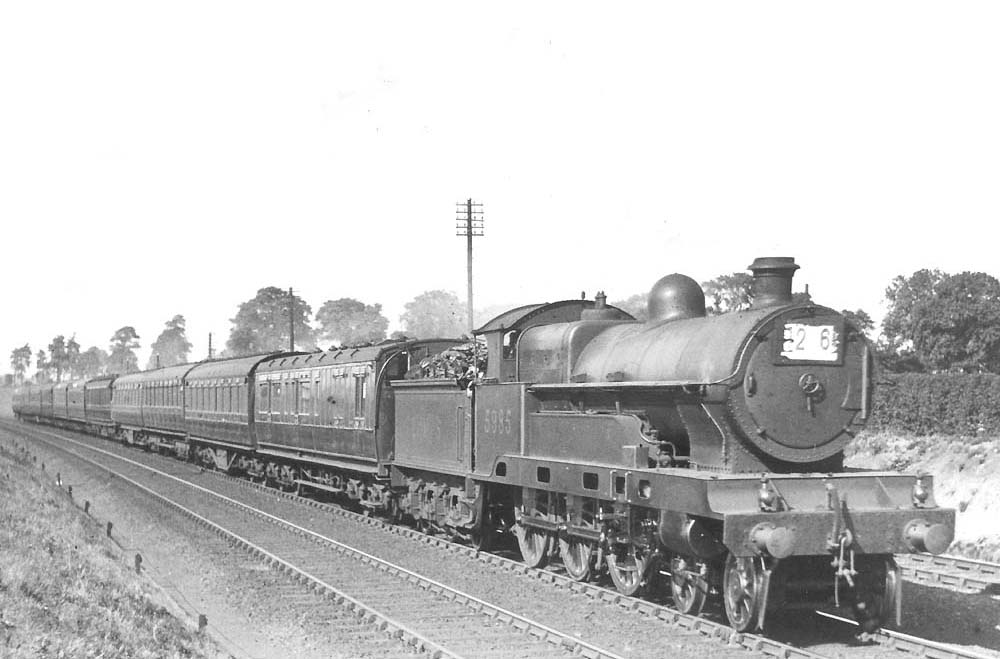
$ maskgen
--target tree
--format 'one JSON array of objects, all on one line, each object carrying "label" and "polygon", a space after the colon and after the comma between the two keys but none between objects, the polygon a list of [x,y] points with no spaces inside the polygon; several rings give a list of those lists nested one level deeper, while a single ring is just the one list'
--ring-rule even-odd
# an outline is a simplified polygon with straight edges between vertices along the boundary
[{"label": "tree", "polygon": [[69,370],[69,356],[66,347],[66,343],[64,335],[57,335],[48,346],[49,352],[49,367],[55,371],[55,378],[56,382],[61,382],[62,374]]},{"label": "tree", "polygon": [[294,304],[294,327],[296,348],[309,350],[315,348],[314,333],[309,324],[309,319],[312,314],[311,307],[299,297],[293,295],[291,301],[287,292],[279,288],[271,286],[259,289],[255,297],[241,304],[235,318],[231,319],[233,325],[230,336],[226,344],[227,348],[232,355],[237,356],[274,352],[288,349],[290,341],[289,316],[292,304]]},{"label": "tree", "polygon": [[706,309],[709,314],[718,314],[748,309],[752,301],[752,292],[753,276],[744,272],[738,272],[727,275],[723,275],[701,284],[706,298]]},{"label": "tree", "polygon": [[965,272],[953,275],[934,270],[923,269],[906,278],[899,276],[893,280],[886,292],[889,309],[883,322],[884,348],[900,360],[914,359],[925,368],[933,371],[1000,372],[1000,281],[987,274],[979,272]]},{"label": "tree", "polygon": [[318,332],[320,339],[341,346],[359,345],[383,340],[386,336],[389,321],[381,314],[381,304],[367,305],[351,297],[326,301],[316,313],[316,320],[320,326]]},{"label": "tree", "polygon": [[79,369],[80,347],[79,343],[75,339],[75,333],[65,343],[67,367],[71,378],[76,379],[82,376]]},{"label": "tree", "polygon": [[36,356],[36,371],[35,378],[37,382],[42,383],[49,382],[51,379],[51,366],[50,366],[47,354],[44,350],[39,350]]},{"label": "tree", "polygon": [[77,363],[77,367],[80,377],[89,379],[104,374],[108,365],[109,357],[108,353],[93,345],[80,355]]},{"label": "tree", "polygon": [[848,323],[867,337],[871,338],[871,333],[875,328],[875,324],[870,315],[860,308],[854,311],[844,310],[840,311],[845,317]]},{"label": "tree", "polygon": [[109,361],[108,365],[111,372],[121,374],[138,371],[138,361],[134,350],[140,347],[138,340],[140,338],[133,326],[124,326],[116,331],[111,340]]},{"label": "tree", "polygon": [[183,315],[176,315],[164,324],[166,328],[161,333],[151,347],[152,351],[147,365],[147,369],[177,365],[187,361],[192,345],[186,338],[185,327],[186,322]]},{"label": "tree", "polygon": [[923,306],[934,297],[934,287],[946,276],[942,271],[922,269],[907,278],[901,275],[894,278],[885,292],[885,298],[888,304],[888,311],[883,319],[882,330],[885,351],[903,357],[913,352],[913,338],[915,331],[915,318],[911,315],[918,306]]},{"label": "tree", "polygon": [[11,354],[11,365],[14,371],[15,383],[22,384],[27,370],[30,365],[32,356],[32,352],[29,344],[25,344],[24,346],[14,349]]},{"label": "tree", "polygon": [[467,329],[465,308],[454,293],[442,290],[433,290],[422,293],[405,305],[405,312],[399,317],[407,335],[417,338],[458,337],[463,335]]},{"label": "tree", "polygon": [[648,294],[639,293],[631,296],[623,300],[612,302],[612,306],[617,307],[627,312],[638,320],[643,321],[648,320]]}]

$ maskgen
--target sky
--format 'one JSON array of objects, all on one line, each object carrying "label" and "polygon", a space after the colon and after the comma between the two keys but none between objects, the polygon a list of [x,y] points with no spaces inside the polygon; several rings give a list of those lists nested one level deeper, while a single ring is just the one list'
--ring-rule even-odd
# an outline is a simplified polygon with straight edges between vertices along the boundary
[{"label": "sky", "polygon": [[995,226],[1000,216],[1000,8],[997,2],[414,3],[410,2],[18,2],[0,0],[0,260],[5,274],[0,373],[9,370],[9,351],[28,342],[35,353],[59,333],[107,349],[115,329],[132,324],[141,336],[140,365],[168,319],[184,314],[195,360],[206,356],[209,332],[221,348],[239,305],[265,286],[293,287],[316,311],[325,300],[350,297],[381,305],[394,330],[406,303],[425,290],[446,289],[466,299],[466,242],[455,234],[455,204],[470,197],[484,206],[485,236],[474,240],[475,306],[516,305],[606,293],[611,301],[647,291],[660,276],[680,271],[700,281],[742,270],[758,256],[793,256],[801,266],[794,283],[826,306],[884,314],[884,291],[893,277],[923,268],[1000,274]]}]

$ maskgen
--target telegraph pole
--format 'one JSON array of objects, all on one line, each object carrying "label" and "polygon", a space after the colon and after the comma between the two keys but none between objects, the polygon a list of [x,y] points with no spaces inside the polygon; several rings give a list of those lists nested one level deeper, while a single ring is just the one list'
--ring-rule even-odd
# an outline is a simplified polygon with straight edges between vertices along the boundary
[{"label": "telegraph pole", "polygon": [[288,292],[290,305],[289,321],[290,331],[290,338],[289,351],[294,353],[295,339],[294,324],[295,302],[292,288],[290,287]]},{"label": "telegraph pole", "polygon": [[476,236],[484,236],[484,225],[482,203],[475,203],[471,198],[463,202],[458,202],[456,210],[456,235],[467,237],[467,308],[468,324],[470,337],[474,329],[473,310],[472,238]]}]

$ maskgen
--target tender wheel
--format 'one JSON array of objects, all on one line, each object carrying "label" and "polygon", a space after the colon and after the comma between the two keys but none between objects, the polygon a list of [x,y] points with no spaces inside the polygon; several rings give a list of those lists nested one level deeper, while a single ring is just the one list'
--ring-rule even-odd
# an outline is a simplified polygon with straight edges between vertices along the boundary
[{"label": "tender wheel", "polygon": [[395,496],[390,496],[387,506],[386,516],[391,523],[395,524],[399,524],[402,522],[404,515],[399,499]]},{"label": "tender wheel", "polygon": [[645,585],[645,572],[650,560],[646,550],[637,548],[633,544],[616,546],[607,556],[606,561],[612,580],[619,592],[627,596],[634,596],[640,593]]},{"label": "tender wheel", "polygon": [[488,551],[492,549],[497,538],[497,532],[493,517],[493,510],[488,497],[489,493],[484,485],[475,504],[475,519],[472,527],[468,533],[468,539],[471,545],[479,551]]},{"label": "tender wheel", "polygon": [[730,553],[726,562],[723,577],[723,597],[726,615],[731,626],[739,632],[745,632],[753,629],[756,625],[761,604],[761,586],[763,575],[762,559],[754,557],[736,557]]},{"label": "tender wheel", "polygon": [[683,613],[698,616],[701,612],[705,603],[706,595],[709,589],[707,581],[696,571],[698,566],[682,557],[674,557],[671,562],[671,576],[670,583],[673,600],[677,609]]},{"label": "tender wheel", "polygon": [[568,575],[574,580],[583,582],[589,580],[592,570],[594,543],[574,537],[570,537],[566,539],[560,539],[560,552],[563,564]]},{"label": "tender wheel", "polygon": [[469,534],[469,541],[472,546],[479,551],[489,551],[493,546],[497,535],[495,529],[485,519],[473,528],[472,528]]},{"label": "tender wheel", "polygon": [[542,567],[547,563],[548,557],[549,535],[543,531],[518,524],[515,531],[524,563],[530,567]]}]

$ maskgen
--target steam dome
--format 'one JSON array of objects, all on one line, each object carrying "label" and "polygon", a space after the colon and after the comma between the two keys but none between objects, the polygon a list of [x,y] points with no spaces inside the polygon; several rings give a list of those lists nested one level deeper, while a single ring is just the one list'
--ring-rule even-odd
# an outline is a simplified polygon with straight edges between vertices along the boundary
[{"label": "steam dome", "polygon": [[664,277],[655,283],[649,294],[648,301],[648,312],[650,322],[661,322],[696,317],[704,317],[706,313],[704,292],[696,281],[686,275],[675,273]]}]

